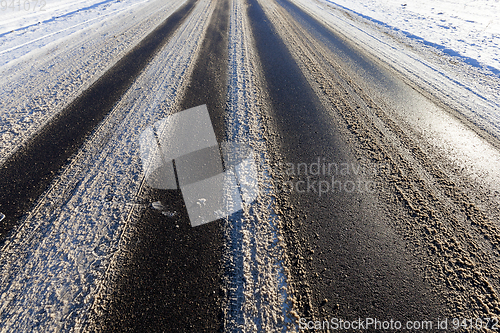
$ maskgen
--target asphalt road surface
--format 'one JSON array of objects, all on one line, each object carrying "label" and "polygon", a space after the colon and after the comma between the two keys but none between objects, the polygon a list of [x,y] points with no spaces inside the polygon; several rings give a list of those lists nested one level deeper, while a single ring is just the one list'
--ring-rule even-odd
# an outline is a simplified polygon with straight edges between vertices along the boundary
[{"label": "asphalt road surface", "polygon": [[[7,158],[0,169],[0,212],[6,215],[0,224],[2,238],[0,315],[3,323],[0,331],[169,332],[261,332],[334,331],[340,327],[362,331],[394,331],[408,329],[431,331],[454,327],[454,319],[481,320],[481,330],[495,331],[500,311],[500,243],[498,189],[495,177],[473,177],[465,171],[477,166],[465,146],[439,150],[435,133],[418,130],[425,123],[445,123],[450,141],[469,136],[479,139],[473,149],[498,154],[499,139],[460,116],[459,112],[376,55],[369,52],[293,0],[240,0],[184,1],[130,51]],[[253,148],[259,193],[258,200],[229,216],[192,228],[182,190],[151,188],[145,179],[138,138],[146,127],[171,114],[206,104],[217,142],[240,141]],[[492,164],[483,163],[485,170],[500,170]],[[473,331],[466,323],[459,330]]]}]

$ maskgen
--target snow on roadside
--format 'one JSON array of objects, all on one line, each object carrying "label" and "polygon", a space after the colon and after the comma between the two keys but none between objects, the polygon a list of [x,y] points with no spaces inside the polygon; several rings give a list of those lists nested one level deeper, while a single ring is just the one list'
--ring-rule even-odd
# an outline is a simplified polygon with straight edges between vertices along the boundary
[{"label": "snow on roadside", "polygon": [[[1,1],[10,5],[0,7],[0,68],[11,62],[48,45],[54,42],[60,42],[67,37],[86,29],[97,30],[102,29],[104,22],[114,18],[120,14],[131,14],[140,5],[144,5],[153,0],[127,0],[123,1],[111,0],[98,0],[76,1],[49,0],[18,2],[12,1]],[[13,2],[15,6],[10,7]]]},{"label": "snow on roadside", "polygon": [[384,25],[431,46],[436,47],[445,53],[462,58],[465,62],[478,67],[486,67],[500,75],[500,2],[484,0],[421,0],[417,1],[397,0],[325,0],[328,2],[340,6],[377,23]]},{"label": "snow on roadside", "polygon": [[17,30],[31,26],[43,21],[53,21],[57,18],[74,14],[74,13],[84,11],[88,8],[92,7],[99,10],[99,6],[105,3],[120,2],[115,0],[53,0],[34,0],[30,1],[2,1],[0,8],[0,34],[4,34],[5,32]]}]

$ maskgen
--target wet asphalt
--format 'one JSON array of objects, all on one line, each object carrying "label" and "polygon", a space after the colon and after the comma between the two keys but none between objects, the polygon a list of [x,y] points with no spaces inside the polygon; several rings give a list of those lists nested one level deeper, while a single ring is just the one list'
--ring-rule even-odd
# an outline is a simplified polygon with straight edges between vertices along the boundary
[{"label": "wet asphalt", "polygon": [[[318,184],[313,181],[321,178],[312,176],[309,183],[303,172],[301,177],[296,174],[293,182],[304,181],[299,187],[304,193],[293,191],[282,203],[281,211],[288,212],[284,217],[289,238],[301,239],[300,245],[294,244],[289,250],[307,254],[303,267],[291,267],[296,277],[305,278],[310,302],[301,302],[303,316],[329,320],[333,318],[353,319],[364,318],[378,318],[382,320],[406,321],[435,319],[441,315],[440,303],[423,282],[423,278],[412,267],[413,261],[405,251],[405,243],[388,228],[390,217],[372,207],[373,198],[368,191],[340,191],[319,195]],[[330,163],[356,165],[357,161],[348,142],[322,105],[283,42],[256,1],[249,0],[250,6],[248,12],[257,49],[263,68],[271,103],[270,114],[277,126],[281,140],[275,153],[285,165],[296,167],[300,164],[310,167],[320,159],[321,163]],[[340,50],[341,55],[349,55],[364,68],[380,79],[381,70],[341,39],[289,2],[279,1],[305,28],[327,44]],[[357,181],[349,176],[339,179],[345,185],[347,181]],[[304,222],[299,224],[294,223],[298,215]]]}]

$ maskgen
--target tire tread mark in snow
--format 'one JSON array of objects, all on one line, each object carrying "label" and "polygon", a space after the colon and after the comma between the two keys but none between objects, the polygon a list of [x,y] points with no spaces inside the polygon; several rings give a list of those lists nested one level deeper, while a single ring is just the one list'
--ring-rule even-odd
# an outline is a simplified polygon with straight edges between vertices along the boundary
[{"label": "tire tread mark in snow", "polygon": [[113,66],[100,78],[64,109],[46,126],[42,129],[20,149],[9,158],[0,169],[0,211],[7,216],[0,224],[0,238],[3,239],[49,184],[57,172],[79,148],[95,127],[105,118],[157,51],[163,47],[194,7],[195,1],[191,0],[178,9]]},{"label": "tire tread mark in snow", "polygon": [[[167,218],[159,212],[152,209],[145,209],[138,213],[133,242],[134,246],[121,269],[115,290],[106,314],[101,320],[101,332],[129,331],[139,331],[216,332],[222,330],[221,291],[222,271],[221,265],[222,251],[222,237],[220,220],[191,228],[181,192],[177,190],[156,190],[145,186],[138,196],[147,202],[160,201],[171,210],[179,213],[173,218]],[[219,143],[224,137],[224,115],[227,86],[227,80],[229,13],[229,0],[218,1],[211,18],[192,73],[189,84],[179,106],[181,110],[207,103],[214,130]]]}]

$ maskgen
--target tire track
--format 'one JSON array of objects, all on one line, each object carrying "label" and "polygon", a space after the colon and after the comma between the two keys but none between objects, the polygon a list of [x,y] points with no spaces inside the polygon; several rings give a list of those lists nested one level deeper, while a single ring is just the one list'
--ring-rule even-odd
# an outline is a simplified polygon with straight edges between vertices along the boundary
[{"label": "tire track", "polygon": [[135,18],[125,20],[128,14],[124,13],[105,21],[109,28],[101,28],[91,34],[92,27],[78,33],[81,36],[69,36],[18,59],[1,68],[3,80],[1,84],[2,97],[0,104],[2,115],[0,122],[0,165],[42,127],[56,114],[99,78],[108,69],[160,24],[171,14],[182,5],[185,0],[179,0],[168,4],[160,4],[156,1],[135,10]]},{"label": "tire track", "polygon": [[349,151],[349,146],[325,107],[302,67],[302,60],[294,57],[296,50],[290,47],[288,36],[293,40],[300,38],[294,30],[286,35],[291,27],[286,25],[294,23],[293,18],[280,16],[281,7],[269,2],[250,2],[253,10],[254,33],[269,90],[273,110],[268,113],[278,131],[273,152],[274,158],[273,175],[276,185],[282,190],[278,199],[278,212],[284,219],[283,227],[287,246],[287,266],[293,274],[291,280],[295,298],[294,311],[297,325],[300,318],[327,320],[334,316],[341,318],[356,318],[365,316],[398,320],[428,317],[435,312],[432,302],[426,295],[427,291],[425,284],[413,281],[419,278],[408,265],[405,253],[399,253],[401,244],[397,238],[386,226],[379,209],[373,205],[371,196],[361,193],[338,192],[320,197],[312,192],[294,193],[282,192],[285,182],[303,180],[286,172],[284,165],[289,162],[295,165],[316,163],[319,157],[329,162],[354,164],[355,160]]},{"label": "tire track", "polygon": [[[113,266],[108,270],[107,285],[102,290],[94,307],[91,331],[96,329],[103,332],[128,331],[220,331],[222,327],[222,266],[221,259],[223,247],[221,221],[216,221],[193,228],[190,223],[184,202],[180,191],[155,190],[142,183],[137,196],[140,201],[149,203],[160,201],[170,211],[177,212],[173,217],[167,218],[159,211],[142,206],[135,207],[128,218],[128,228],[122,237],[122,244]],[[189,73],[189,82],[174,110],[182,110],[202,104],[207,104],[217,138],[221,142],[225,134],[224,117],[226,102],[227,72],[227,46],[229,18],[229,0],[209,2],[208,8],[196,14],[210,20],[203,32],[203,37],[196,61]]]}]

